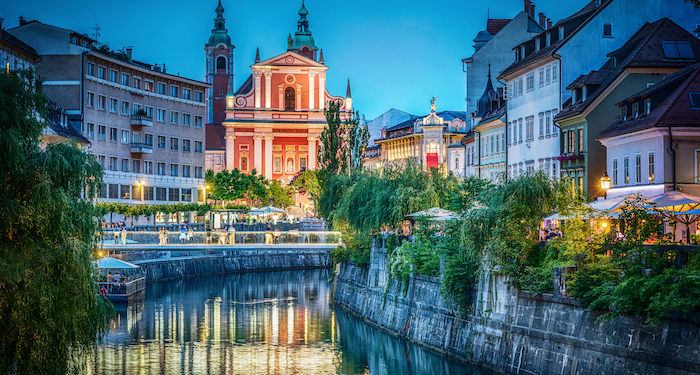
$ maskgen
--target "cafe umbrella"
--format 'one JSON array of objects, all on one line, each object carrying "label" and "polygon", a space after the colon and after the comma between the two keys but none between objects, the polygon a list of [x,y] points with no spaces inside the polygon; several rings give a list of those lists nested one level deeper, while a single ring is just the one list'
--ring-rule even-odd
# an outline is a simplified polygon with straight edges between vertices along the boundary
[{"label": "cafe umbrella", "polygon": [[692,223],[697,221],[700,216],[696,213],[700,207],[700,197],[676,191],[669,191],[649,199],[650,204],[644,207],[655,211],[674,222],[678,222],[686,225],[686,243],[690,243],[690,232],[689,228]]}]

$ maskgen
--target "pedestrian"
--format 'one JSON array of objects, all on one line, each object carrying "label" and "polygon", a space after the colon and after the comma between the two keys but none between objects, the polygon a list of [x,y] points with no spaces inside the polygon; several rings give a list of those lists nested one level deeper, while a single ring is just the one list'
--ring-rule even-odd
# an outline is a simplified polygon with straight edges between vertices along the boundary
[{"label": "pedestrian", "polygon": [[235,245],[235,229],[232,223],[228,228],[229,244],[233,245],[234,243]]},{"label": "pedestrian", "polygon": [[180,229],[180,233],[179,238],[181,242],[181,244],[184,244],[187,238],[187,236],[186,232],[187,228],[183,225]]},{"label": "pedestrian", "polygon": [[188,233],[187,234],[187,238],[190,244],[193,244],[194,238],[193,240],[194,234],[193,230],[190,226]]},{"label": "pedestrian", "polygon": [[211,230],[209,226],[207,226],[206,229],[206,244],[212,244],[213,238],[212,240],[212,235]]},{"label": "pedestrian", "polygon": [[275,228],[274,235],[274,240],[275,244],[279,244],[279,240],[280,240],[281,233],[279,229],[280,228]]},{"label": "pedestrian", "polygon": [[121,231],[121,236],[122,244],[126,244],[127,234],[126,229],[124,226]]}]

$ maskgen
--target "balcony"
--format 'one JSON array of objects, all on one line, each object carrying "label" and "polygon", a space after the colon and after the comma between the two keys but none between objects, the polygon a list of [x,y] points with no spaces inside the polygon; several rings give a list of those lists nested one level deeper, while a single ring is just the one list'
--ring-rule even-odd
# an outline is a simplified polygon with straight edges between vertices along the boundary
[{"label": "balcony", "polygon": [[152,117],[150,117],[146,115],[132,115],[131,118],[131,125],[134,126],[153,126],[153,122]]},{"label": "balcony", "polygon": [[153,147],[151,144],[139,143],[131,143],[131,153],[142,154],[149,154],[153,153]]}]

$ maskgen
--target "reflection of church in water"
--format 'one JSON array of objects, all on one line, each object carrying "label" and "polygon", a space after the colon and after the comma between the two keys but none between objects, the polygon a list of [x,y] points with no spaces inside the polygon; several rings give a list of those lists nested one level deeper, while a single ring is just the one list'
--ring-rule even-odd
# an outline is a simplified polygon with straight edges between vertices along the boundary
[{"label": "reflection of church in water", "polygon": [[326,124],[324,109],[329,101],[341,101],[341,120],[353,109],[349,83],[345,97],[333,96],[326,91],[326,67],[322,50],[317,47],[309,29],[308,12],[303,2],[300,10],[297,31],[287,39],[287,52],[261,61],[259,50],[251,67],[252,73],[237,90],[233,92],[233,45],[224,25],[223,8],[219,2],[215,26],[206,46],[207,60],[207,80],[212,86],[208,98],[208,118],[206,148],[206,168],[216,171],[237,169],[249,173],[254,169],[269,179],[277,179],[287,184],[301,170],[316,169],[320,134]]}]

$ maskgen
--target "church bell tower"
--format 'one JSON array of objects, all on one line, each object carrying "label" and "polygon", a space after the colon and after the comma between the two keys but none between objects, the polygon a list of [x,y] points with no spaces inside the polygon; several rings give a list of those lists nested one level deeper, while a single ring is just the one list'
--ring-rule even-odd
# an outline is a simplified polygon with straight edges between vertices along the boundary
[{"label": "church bell tower", "polygon": [[231,43],[231,39],[225,26],[225,20],[223,16],[224,10],[220,0],[215,10],[216,14],[214,21],[214,28],[205,47],[206,55],[207,83],[212,85],[207,96],[207,124],[221,125],[225,118],[226,102],[226,94],[233,93],[234,87],[234,52],[235,46]]}]

